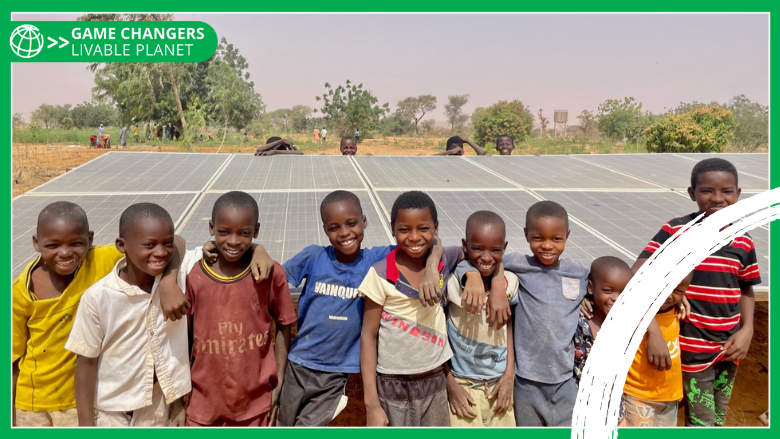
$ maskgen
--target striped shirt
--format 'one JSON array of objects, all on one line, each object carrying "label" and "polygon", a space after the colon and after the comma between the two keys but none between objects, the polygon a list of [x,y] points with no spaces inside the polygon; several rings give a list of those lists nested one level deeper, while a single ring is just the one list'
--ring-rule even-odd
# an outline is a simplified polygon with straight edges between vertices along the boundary
[{"label": "striped shirt", "polygon": [[[725,353],[721,348],[728,339],[738,331],[741,311],[740,302],[742,288],[758,284],[761,282],[754,243],[751,237],[746,233],[710,255],[695,269],[692,281],[686,292],[686,296],[691,305],[691,313],[688,321],[681,322],[680,340],[682,367],[683,372],[701,372],[722,359]],[[648,258],[668,239],[682,227],[695,219],[699,214],[694,213],[668,221],[640,253],[639,258]]]}]

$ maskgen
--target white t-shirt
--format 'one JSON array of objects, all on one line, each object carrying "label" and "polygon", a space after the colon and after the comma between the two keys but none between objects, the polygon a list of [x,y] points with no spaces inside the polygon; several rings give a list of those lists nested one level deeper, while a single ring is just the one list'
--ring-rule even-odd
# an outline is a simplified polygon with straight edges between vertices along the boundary
[{"label": "white t-shirt", "polygon": [[325,138],[327,134],[327,130],[325,129],[324,128],[321,132],[321,136],[324,138]]}]

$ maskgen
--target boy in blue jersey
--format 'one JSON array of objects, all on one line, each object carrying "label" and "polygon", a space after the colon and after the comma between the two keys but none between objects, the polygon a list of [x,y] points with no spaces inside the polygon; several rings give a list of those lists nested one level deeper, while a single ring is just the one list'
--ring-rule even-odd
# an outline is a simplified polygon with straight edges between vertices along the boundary
[{"label": "boy in blue jersey", "polygon": [[[345,387],[349,373],[360,373],[360,339],[363,317],[363,298],[359,296],[357,289],[371,266],[386,257],[396,246],[387,246],[362,249],[361,245],[367,223],[358,197],[351,192],[339,190],[328,194],[319,207],[324,230],[332,245],[325,247],[311,245],[283,265],[289,283],[297,287],[305,280],[305,286],[299,300],[298,311],[298,333],[291,346],[279,401],[278,426],[327,426],[346,405]],[[421,296],[424,305],[438,305],[439,295],[436,288],[439,284],[438,266],[442,256],[442,248],[438,240],[427,265],[424,283],[425,292]]]}]

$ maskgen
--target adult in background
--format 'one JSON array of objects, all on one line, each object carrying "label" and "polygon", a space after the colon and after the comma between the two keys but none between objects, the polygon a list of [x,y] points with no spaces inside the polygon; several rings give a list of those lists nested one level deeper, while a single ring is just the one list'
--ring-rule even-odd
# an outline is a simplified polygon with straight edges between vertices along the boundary
[{"label": "adult in background", "polygon": [[126,145],[127,141],[128,131],[126,126],[123,126],[120,131],[119,137],[122,148],[126,148],[128,146]]},{"label": "adult in background", "polygon": [[137,123],[134,127],[134,137],[135,143],[138,143],[139,139],[139,129]]},{"label": "adult in background", "polygon": [[321,135],[323,144],[326,142],[326,138],[327,134],[328,131],[323,127],[321,131]]},{"label": "adult in background", "polygon": [[360,132],[359,128],[356,128],[354,135],[355,136],[355,140],[356,144],[359,143],[360,139]]},{"label": "adult in background", "polygon": [[108,148],[109,138],[110,140],[110,135],[106,134],[104,128],[102,124],[100,124],[98,132],[98,137],[100,140],[103,148]]},{"label": "adult in background", "polygon": [[283,154],[290,155],[304,155],[303,151],[297,149],[293,143],[289,140],[274,136],[266,140],[266,144],[257,148],[255,155],[258,156],[267,156]]},{"label": "adult in background", "polygon": [[320,131],[315,127],[313,131],[314,141],[315,144],[318,144],[320,140]]},{"label": "adult in background", "polygon": [[437,153],[433,155],[453,155],[460,156],[464,155],[464,143],[467,143],[475,151],[477,155],[483,156],[487,153],[486,149],[479,146],[475,144],[469,140],[458,136],[453,136],[447,140],[446,149],[444,152]]}]

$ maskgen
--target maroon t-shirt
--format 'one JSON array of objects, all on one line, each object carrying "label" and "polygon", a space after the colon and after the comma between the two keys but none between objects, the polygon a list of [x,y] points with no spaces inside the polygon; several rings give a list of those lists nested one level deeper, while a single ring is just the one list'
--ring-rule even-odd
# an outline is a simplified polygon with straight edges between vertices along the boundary
[{"label": "maroon t-shirt", "polygon": [[191,348],[191,369],[192,391],[187,412],[188,417],[199,424],[210,424],[220,420],[241,421],[260,415],[270,409],[272,391],[278,382],[276,363],[270,332],[272,320],[281,325],[291,324],[297,320],[284,270],[278,263],[274,264],[272,278],[257,284],[248,270],[233,278],[219,277],[202,260],[187,276],[186,295],[192,306],[188,320]]}]

